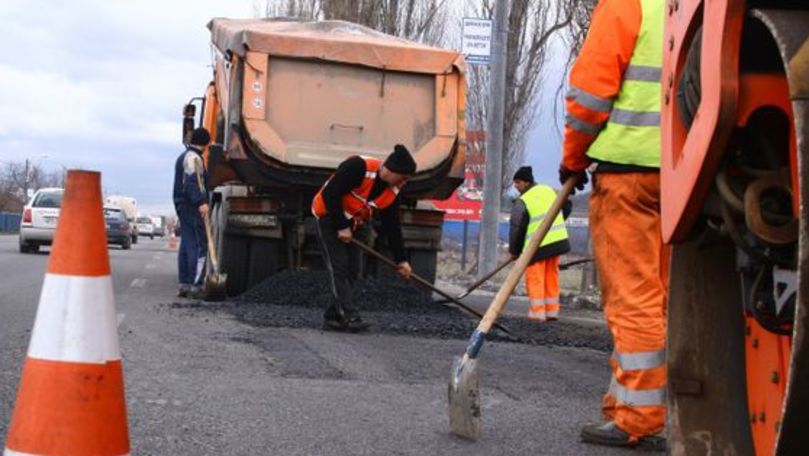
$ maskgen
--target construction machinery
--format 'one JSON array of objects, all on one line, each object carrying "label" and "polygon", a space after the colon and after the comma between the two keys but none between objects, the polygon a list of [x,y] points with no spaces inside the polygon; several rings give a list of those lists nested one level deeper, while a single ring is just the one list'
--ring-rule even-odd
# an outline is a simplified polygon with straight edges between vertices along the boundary
[{"label": "construction machinery", "polygon": [[804,1],[704,0],[667,0],[664,48],[662,130],[662,225],[665,239],[672,244],[667,356],[669,385],[668,424],[671,449],[673,454],[805,454],[809,446],[809,317],[809,230],[809,161],[809,3]]},{"label": "construction machinery", "polygon": [[[213,78],[203,97],[195,99],[184,108],[184,138],[197,124],[206,127],[215,139],[204,155],[213,191],[211,213],[213,233],[223,273],[228,273],[228,293],[234,296],[281,269],[317,268],[322,266],[311,208],[312,197],[340,162],[355,154],[384,159],[398,142],[406,146],[415,156],[419,172],[401,192],[403,237],[416,273],[434,282],[444,214],[421,200],[447,198],[463,180],[465,148],[465,63],[460,52],[425,46],[343,21],[306,22],[277,19],[232,20],[215,18],[208,24],[212,34]],[[369,274],[384,270],[366,257],[364,271]],[[385,250],[384,240],[380,239],[373,248]]]}]

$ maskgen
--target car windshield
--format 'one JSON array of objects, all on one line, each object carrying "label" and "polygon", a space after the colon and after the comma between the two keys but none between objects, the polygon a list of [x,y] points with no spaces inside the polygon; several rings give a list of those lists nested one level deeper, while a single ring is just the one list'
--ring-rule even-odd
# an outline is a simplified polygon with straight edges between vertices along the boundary
[{"label": "car windshield", "polygon": [[61,204],[63,194],[60,192],[42,192],[38,193],[32,205],[33,207],[48,208],[59,208]]},{"label": "car windshield", "polygon": [[104,209],[104,213],[106,221],[111,222],[124,222],[125,218],[123,212],[117,209]]},{"label": "car windshield", "polygon": [[137,223],[148,224],[152,224],[151,219],[145,217],[141,217],[137,219]]}]

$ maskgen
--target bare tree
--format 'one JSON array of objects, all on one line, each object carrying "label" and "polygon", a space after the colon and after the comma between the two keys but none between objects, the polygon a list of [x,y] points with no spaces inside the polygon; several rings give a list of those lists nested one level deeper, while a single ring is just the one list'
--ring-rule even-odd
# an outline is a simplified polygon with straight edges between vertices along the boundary
[{"label": "bare tree", "polygon": [[[537,96],[543,80],[545,65],[550,57],[550,45],[553,38],[570,26],[575,13],[568,4],[580,0],[512,0],[508,23],[508,51],[506,61],[506,91],[503,156],[503,190],[510,185],[512,171],[523,161],[526,136],[534,124],[538,113]],[[486,116],[489,70],[487,66],[478,65],[471,68],[469,73],[470,87],[468,98],[468,111],[470,129],[484,129]],[[482,0],[475,12],[478,17],[492,18],[495,0]]]},{"label": "bare tree", "polygon": [[30,190],[47,187],[61,187],[63,183],[63,174],[58,172],[49,172],[37,165],[23,162],[6,162],[0,172],[0,211],[7,212],[20,212],[27,201],[28,197],[26,193]]},{"label": "bare tree", "polygon": [[316,19],[333,19],[344,20],[360,24],[388,34],[430,44],[441,44],[445,38],[445,28],[440,26],[447,18],[447,0],[264,0],[263,9],[258,5],[253,6],[257,15],[266,17],[285,16],[311,20]]}]

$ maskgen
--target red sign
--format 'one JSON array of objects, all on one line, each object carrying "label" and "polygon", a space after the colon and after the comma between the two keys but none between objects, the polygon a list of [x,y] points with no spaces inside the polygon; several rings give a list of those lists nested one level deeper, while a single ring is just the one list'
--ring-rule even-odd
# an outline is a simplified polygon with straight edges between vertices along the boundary
[{"label": "red sign", "polygon": [[446,200],[433,200],[432,203],[440,210],[445,211],[445,220],[454,221],[461,221],[465,220],[480,221],[483,202],[482,182],[483,172],[485,167],[484,162],[483,144],[485,143],[485,131],[467,131],[467,137],[466,162],[464,183]]},{"label": "red sign", "polygon": [[445,211],[445,220],[454,221],[470,220],[471,221],[479,221],[481,217],[482,205],[481,194],[479,190],[474,191],[470,194],[464,187],[459,187],[447,200],[433,200],[432,203],[440,210]]}]

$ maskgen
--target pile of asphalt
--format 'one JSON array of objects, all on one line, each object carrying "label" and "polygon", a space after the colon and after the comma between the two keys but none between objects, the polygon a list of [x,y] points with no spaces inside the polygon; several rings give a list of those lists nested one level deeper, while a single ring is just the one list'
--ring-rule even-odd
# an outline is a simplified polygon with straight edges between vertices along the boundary
[{"label": "pile of asphalt", "polygon": [[[430,294],[413,284],[397,278],[385,281],[370,278],[358,280],[354,288],[355,302],[364,320],[372,324],[370,332],[399,334],[446,339],[467,339],[474,330],[478,320],[451,305],[435,303]],[[255,327],[322,328],[323,311],[332,298],[327,274],[323,271],[305,271],[301,272],[282,272],[272,276],[233,300],[222,303],[176,304],[171,307],[202,309],[229,313],[238,320]],[[608,331],[600,325],[582,325],[567,321],[540,324],[523,318],[501,317],[497,322],[508,328],[510,335],[494,329],[488,339],[528,344],[590,348],[602,351],[611,351],[612,347]]]}]

